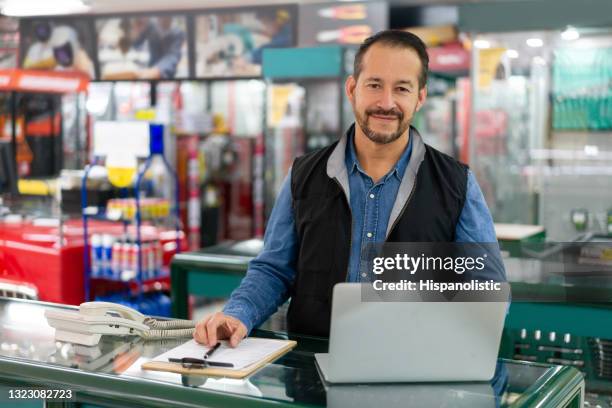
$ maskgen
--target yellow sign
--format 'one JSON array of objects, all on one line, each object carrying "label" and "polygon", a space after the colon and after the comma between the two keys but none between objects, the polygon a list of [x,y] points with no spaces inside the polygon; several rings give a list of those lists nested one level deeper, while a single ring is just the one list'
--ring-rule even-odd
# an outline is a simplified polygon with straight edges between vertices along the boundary
[{"label": "yellow sign", "polygon": [[268,127],[276,127],[287,112],[290,94],[295,90],[295,85],[272,85],[270,88],[269,98],[270,108],[268,112]]},{"label": "yellow sign", "polygon": [[499,65],[502,56],[506,50],[505,48],[491,48],[487,49],[479,49],[479,61],[478,65],[479,69],[478,76],[479,81],[478,82],[479,88],[485,88],[489,87],[496,74],[498,65]]},{"label": "yellow sign", "polygon": [[156,117],[156,113],[155,109],[141,109],[135,112],[135,119],[139,120],[148,121],[154,121]]}]

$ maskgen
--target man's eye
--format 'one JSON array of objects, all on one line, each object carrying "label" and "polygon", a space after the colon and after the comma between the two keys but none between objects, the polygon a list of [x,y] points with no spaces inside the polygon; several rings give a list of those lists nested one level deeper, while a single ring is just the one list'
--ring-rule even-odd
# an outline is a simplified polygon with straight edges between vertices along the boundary
[{"label": "man's eye", "polygon": [[410,92],[411,91],[407,88],[403,87],[397,87],[396,90],[402,93]]},{"label": "man's eye", "polygon": [[367,84],[367,87],[374,89],[376,89],[380,88],[380,85],[375,83],[370,83],[372,84]]}]

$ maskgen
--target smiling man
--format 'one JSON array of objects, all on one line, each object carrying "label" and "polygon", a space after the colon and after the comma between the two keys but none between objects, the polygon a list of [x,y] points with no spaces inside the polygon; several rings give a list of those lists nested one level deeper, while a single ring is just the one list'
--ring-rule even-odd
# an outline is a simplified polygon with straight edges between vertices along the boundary
[{"label": "smiling man", "polygon": [[[354,74],[346,79],[345,90],[354,111],[356,122],[337,143],[296,159],[290,174],[284,182],[267,226],[262,253],[251,262],[246,276],[231,296],[223,311],[207,317],[197,324],[194,339],[209,346],[227,338],[234,347],[253,328],[261,324],[287,300],[291,298],[287,319],[289,332],[323,336],[329,335],[332,289],[335,284],[344,281],[357,282],[361,281],[362,253],[368,243],[391,242],[496,242],[492,219],[474,176],[465,165],[425,144],[417,130],[410,126],[413,116],[425,104],[428,61],[426,47],[417,36],[403,31],[387,30],[370,37],[360,47],[354,60]],[[504,276],[490,276],[497,281],[504,280]]]}]

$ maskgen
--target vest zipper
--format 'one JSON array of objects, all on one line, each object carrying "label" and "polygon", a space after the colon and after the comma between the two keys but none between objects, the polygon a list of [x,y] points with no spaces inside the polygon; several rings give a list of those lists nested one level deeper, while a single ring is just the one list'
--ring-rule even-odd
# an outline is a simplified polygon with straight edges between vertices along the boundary
[{"label": "vest zipper", "polygon": [[389,229],[389,233],[385,239],[385,242],[387,242],[388,237],[391,235],[394,229],[403,215],[416,189],[417,183],[417,179],[415,176],[415,181],[412,189],[410,194],[398,216],[394,222],[390,230]]},{"label": "vest zipper", "polygon": [[[339,181],[334,177],[333,179],[343,193],[343,198],[346,203],[349,210],[350,218],[351,231],[349,235],[349,252],[347,260],[348,258],[350,261],[350,256],[352,244],[352,237],[353,233],[352,224],[352,210],[350,204],[350,202],[347,202],[346,193],[343,188]],[[349,269],[350,265],[347,265],[344,282],[346,282],[349,274]]]}]

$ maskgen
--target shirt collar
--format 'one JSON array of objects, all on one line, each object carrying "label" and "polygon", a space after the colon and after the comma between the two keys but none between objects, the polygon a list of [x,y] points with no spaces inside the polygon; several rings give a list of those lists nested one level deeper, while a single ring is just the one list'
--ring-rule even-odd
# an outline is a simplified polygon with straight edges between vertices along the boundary
[{"label": "shirt collar", "polygon": [[[401,181],[410,160],[413,142],[412,132],[412,128],[410,128],[409,144],[408,145],[393,168],[385,175],[384,180],[388,180],[389,177],[394,176],[400,181]],[[347,170],[350,175],[357,171],[366,174],[359,164],[354,145],[354,126],[348,134],[345,157],[345,162]]]}]

